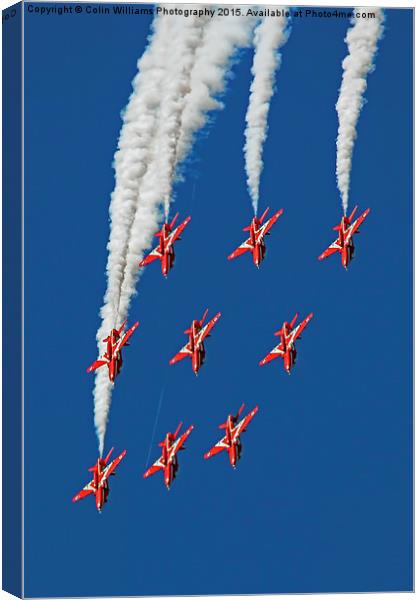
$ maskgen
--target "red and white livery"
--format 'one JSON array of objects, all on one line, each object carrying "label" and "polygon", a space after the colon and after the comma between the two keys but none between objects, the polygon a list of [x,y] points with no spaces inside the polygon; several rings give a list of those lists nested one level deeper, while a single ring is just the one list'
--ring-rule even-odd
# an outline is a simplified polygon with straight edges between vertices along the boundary
[{"label": "red and white livery", "polygon": [[144,473],[143,477],[147,478],[159,471],[163,471],[164,482],[168,490],[176,477],[179,467],[177,455],[178,452],[185,449],[184,444],[195,426],[191,425],[181,436],[177,437],[182,427],[182,420],[174,433],[168,432],[163,441],[158,444],[162,449],[162,453],[160,458]]},{"label": "red and white livery", "polygon": [[114,475],[115,470],[126,454],[126,449],[109,464],[107,464],[114,449],[112,448],[104,459],[98,458],[97,463],[88,470],[93,473],[93,479],[77,494],[73,498],[73,502],[76,502],[92,494],[95,495],[95,501],[98,512],[100,512],[107,501],[109,493],[109,476]]},{"label": "red and white livery", "polygon": [[370,212],[370,208],[366,209],[360,216],[353,221],[356,211],[358,207],[356,206],[348,218],[345,214],[344,214],[338,226],[333,227],[333,231],[338,231],[338,237],[317,259],[322,260],[338,251],[341,255],[342,266],[346,269],[354,256],[355,250],[353,236],[357,233],[360,226]]},{"label": "red and white livery", "polygon": [[161,229],[155,236],[159,238],[159,243],[154,250],[139,263],[139,266],[142,267],[158,259],[161,261],[161,268],[163,276],[166,277],[173,266],[175,261],[175,257],[174,244],[176,240],[181,239],[180,236],[184,229],[191,219],[190,215],[177,227],[173,229],[179,214],[178,212],[170,224],[164,223]]},{"label": "red and white livery", "polygon": [[201,320],[193,320],[190,328],[183,332],[189,336],[187,344],[168,362],[172,365],[187,357],[191,358],[193,371],[197,375],[199,370],[205,361],[205,354],[204,342],[205,338],[210,336],[211,331],[221,316],[220,312],[215,315],[207,324],[203,326],[205,320],[208,312],[207,308]]},{"label": "red and white livery", "polygon": [[122,355],[121,351],[124,345],[129,345],[128,341],[139,325],[138,321],[121,337],[122,333],[127,321],[125,320],[119,329],[113,329],[108,337],[103,340],[106,344],[106,352],[87,369],[87,374],[107,364],[108,368],[109,378],[111,382],[115,381],[116,376],[120,373],[123,363]]},{"label": "red and white livery", "polygon": [[280,343],[263,359],[259,363],[260,366],[264,365],[279,357],[283,358],[285,371],[286,370],[289,375],[292,368],[296,361],[297,353],[295,345],[296,340],[299,339],[301,334],[306,327],[313,316],[311,312],[300,324],[295,327],[298,316],[298,312],[296,314],[290,323],[284,322],[281,329],[275,332],[274,335],[280,337]]},{"label": "red and white livery", "polygon": [[219,429],[225,430],[225,436],[203,456],[206,460],[223,451],[228,453],[230,464],[235,469],[241,456],[242,446],[240,438],[241,434],[245,432],[248,425],[259,410],[258,405],[254,409],[238,422],[238,420],[245,406],[243,403],[235,416],[229,414],[225,423],[219,424]]},{"label": "red and white livery", "polygon": [[263,222],[269,210],[268,207],[259,218],[256,216],[252,219],[251,224],[242,230],[249,233],[249,238],[244,242],[234,251],[228,256],[228,260],[231,260],[248,251],[252,253],[254,265],[258,268],[265,256],[266,248],[264,237],[269,234],[269,231],[283,213],[283,208],[278,211],[269,219],[265,223]]}]

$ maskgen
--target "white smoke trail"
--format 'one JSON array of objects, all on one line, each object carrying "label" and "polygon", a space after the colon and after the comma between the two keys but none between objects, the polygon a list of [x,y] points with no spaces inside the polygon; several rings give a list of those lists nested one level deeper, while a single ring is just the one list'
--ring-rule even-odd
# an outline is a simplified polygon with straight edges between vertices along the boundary
[{"label": "white smoke trail", "polygon": [[169,52],[167,40],[173,34],[173,21],[156,18],[153,24],[154,35],[142,58],[138,62],[139,71],[133,82],[133,93],[123,115],[123,123],[118,144],[118,149],[115,155],[115,187],[110,204],[110,237],[107,248],[109,252],[107,267],[108,286],[105,297],[105,303],[101,310],[103,321],[102,327],[98,332],[98,343],[116,325],[120,292],[125,266],[127,249],[138,201],[139,185],[147,170],[150,158],[150,145],[157,127],[160,104],[160,91],[165,71],[165,65]]},{"label": "white smoke trail", "polygon": [[[190,151],[196,131],[205,125],[208,111],[223,106],[214,98],[224,91],[227,73],[235,50],[248,44],[254,22],[254,18],[221,19],[215,18],[212,22],[181,20],[163,16],[155,19],[154,34],[144,56],[139,62],[140,72],[134,81],[134,90],[125,114],[115,163],[116,185],[111,204],[111,228],[108,265],[108,287],[101,313],[103,320],[97,335],[99,351],[103,352],[103,339],[115,324],[119,325],[126,317],[140,271],[138,265],[144,253],[150,246],[160,221],[162,201],[168,208],[176,166]],[[99,441],[99,452],[103,452],[105,434],[111,402],[112,388],[106,370],[100,368],[96,374],[94,394],[95,424]]]},{"label": "white smoke trail", "polygon": [[245,144],[244,149],[248,188],[250,193],[255,214],[257,214],[258,207],[260,178],[263,166],[262,156],[263,146],[267,136],[268,126],[268,116],[271,98],[274,92],[276,71],[281,61],[281,55],[277,52],[287,41],[289,35],[288,18],[280,16],[281,17],[267,17],[263,19],[255,31],[254,42],[255,51],[252,69],[253,80],[250,89],[249,103],[246,115]]},{"label": "white smoke trail", "polygon": [[[156,128],[160,102],[159,94],[169,49],[166,41],[172,34],[174,21],[159,19],[155,19],[152,27],[153,33],[150,43],[142,57],[138,62],[138,73],[133,82],[133,92],[123,116],[123,122],[114,163],[116,182],[110,205],[110,236],[107,248],[109,252],[107,267],[107,288],[101,313],[102,323],[97,334],[98,351],[101,355],[104,350],[103,340],[112,328],[121,324],[118,315],[121,288],[126,262],[127,249],[138,201],[139,185],[147,170],[150,144]],[[110,399],[113,385],[109,382],[107,369],[99,369],[95,376],[94,401],[94,418],[99,441],[99,451],[102,456]]]},{"label": "white smoke trail", "polygon": [[206,30],[204,36],[203,44],[197,53],[196,60],[191,75],[190,91],[187,98],[187,103],[182,116],[181,133],[177,150],[177,163],[182,162],[190,152],[196,134],[206,123],[208,113],[213,110],[222,109],[223,105],[220,99],[226,85],[226,77],[233,58],[235,49],[249,46],[251,34],[256,22],[256,18],[243,16],[234,18],[218,17],[213,18]]},{"label": "white smoke trail", "polygon": [[160,119],[160,128],[158,134],[158,146],[160,169],[160,177],[162,189],[165,220],[168,221],[173,182],[176,169],[176,152],[180,136],[182,115],[186,105],[186,99],[191,89],[191,73],[198,48],[202,45],[204,32],[210,17],[195,17],[188,20],[184,19],[178,22],[176,38],[172,41],[173,47],[168,72],[169,76],[164,83],[164,97],[162,103],[162,113]]},{"label": "white smoke trail", "polygon": [[[224,105],[214,98],[224,91],[229,66],[235,50],[248,44],[250,36],[253,20],[244,17],[233,20],[229,26],[226,25],[226,19],[216,18],[205,26],[201,43],[195,50],[194,62],[189,81],[189,90],[184,101],[184,106],[181,112],[179,142],[176,148],[175,166],[181,162],[190,152],[196,132],[206,124],[207,114],[211,109],[220,108]],[[136,282],[139,276],[138,263],[144,252],[150,245],[152,237],[158,226],[160,215],[160,204],[165,193],[171,195],[173,181],[174,169],[162,169],[162,137],[157,135],[154,141],[152,158],[147,172],[141,183],[141,201],[138,206],[129,245],[123,283],[121,289],[120,315],[123,319],[128,311],[130,301],[135,293]],[[172,153],[168,152],[167,168],[172,160]],[[172,180],[162,175],[170,173]],[[178,71],[182,80],[184,75]],[[163,133],[165,138],[165,127]]]},{"label": "white smoke trail", "polygon": [[359,18],[353,17],[351,22],[353,26],[348,30],[345,40],[349,49],[349,53],[343,61],[343,74],[341,87],[336,107],[339,122],[337,142],[336,172],[338,189],[341,195],[344,215],[347,211],[353,150],[357,134],[356,127],[363,104],[363,95],[367,87],[367,76],[374,68],[373,62],[377,48],[377,44],[383,30],[383,12],[380,8],[364,7],[353,10],[355,14],[374,13],[376,18]]}]

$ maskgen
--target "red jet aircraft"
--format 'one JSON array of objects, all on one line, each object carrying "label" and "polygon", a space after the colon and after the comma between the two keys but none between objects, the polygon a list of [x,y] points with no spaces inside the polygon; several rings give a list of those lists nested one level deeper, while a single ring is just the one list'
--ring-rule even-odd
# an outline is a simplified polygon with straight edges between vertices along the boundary
[{"label": "red jet aircraft", "polygon": [[298,317],[298,312],[296,314],[290,323],[284,322],[281,329],[273,334],[280,337],[281,341],[264,359],[260,361],[259,365],[262,366],[279,357],[283,358],[285,370],[290,374],[292,368],[296,361],[297,351],[295,347],[295,343],[313,316],[311,312],[298,326],[294,328],[296,322]]},{"label": "red jet aircraft", "polygon": [[182,420],[174,433],[168,432],[163,441],[158,444],[162,449],[162,453],[160,458],[144,473],[143,477],[147,478],[160,470],[163,470],[164,482],[168,490],[176,477],[178,469],[179,468],[177,455],[178,451],[185,449],[183,445],[186,440],[191,433],[194,427],[192,424],[179,438],[177,438],[182,426]]},{"label": "red jet aircraft", "polygon": [[267,208],[259,219],[256,215],[252,220],[251,224],[242,230],[246,232],[250,231],[250,237],[228,256],[228,260],[231,260],[248,251],[252,252],[254,265],[258,268],[265,256],[266,248],[264,237],[270,233],[268,232],[282,214],[284,209],[281,209],[274,214],[269,220],[264,223],[263,222],[270,208]]},{"label": "red jet aircraft", "polygon": [[107,501],[109,493],[109,484],[108,480],[110,476],[114,474],[115,469],[125,456],[126,454],[126,449],[108,465],[107,464],[114,449],[112,448],[104,459],[98,458],[97,463],[88,470],[93,473],[93,478],[73,499],[73,503],[91,494],[95,495],[96,508],[100,512]]},{"label": "red jet aircraft", "polygon": [[334,253],[338,251],[341,255],[341,261],[344,268],[346,269],[354,256],[355,248],[354,246],[353,235],[357,233],[360,226],[370,212],[370,208],[367,209],[352,223],[355,214],[358,207],[356,206],[348,218],[346,215],[343,216],[339,225],[333,227],[333,230],[338,231],[338,237],[318,258],[322,260]]},{"label": "red jet aircraft", "polygon": [[207,308],[201,320],[193,320],[191,327],[183,332],[189,336],[189,339],[187,343],[168,363],[172,365],[188,356],[191,358],[193,372],[197,375],[199,370],[205,361],[205,356],[204,339],[209,336],[212,329],[221,316],[220,312],[214,317],[203,327],[204,322],[208,312]]},{"label": "red jet aircraft", "polygon": [[161,267],[162,273],[166,278],[175,261],[174,242],[179,239],[181,234],[191,219],[189,215],[174,231],[173,229],[179,213],[177,213],[170,224],[164,223],[161,229],[155,236],[159,238],[159,245],[139,263],[140,268],[158,259],[161,261]]},{"label": "red jet aircraft", "polygon": [[124,334],[122,338],[120,336],[127,322],[126,319],[119,329],[113,329],[108,337],[103,340],[107,345],[106,352],[87,369],[87,374],[97,369],[106,364],[108,365],[109,378],[112,383],[116,377],[120,372],[123,364],[121,350],[125,345],[129,345],[128,341],[136,329],[139,325],[138,321]]},{"label": "red jet aircraft", "polygon": [[241,446],[240,435],[245,432],[248,425],[258,411],[258,405],[238,423],[239,417],[245,406],[243,403],[238,411],[237,415],[235,416],[229,414],[225,423],[219,425],[219,429],[225,429],[225,436],[208,452],[204,455],[204,459],[208,459],[222,451],[226,450],[228,453],[230,463],[233,468],[235,468],[241,456],[242,444]]}]

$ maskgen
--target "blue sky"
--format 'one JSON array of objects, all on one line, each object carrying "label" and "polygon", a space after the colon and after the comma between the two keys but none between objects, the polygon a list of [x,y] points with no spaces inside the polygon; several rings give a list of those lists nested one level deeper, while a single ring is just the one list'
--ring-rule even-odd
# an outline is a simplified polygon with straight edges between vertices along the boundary
[{"label": "blue sky", "polygon": [[[114,393],[106,444],[128,453],[112,483],[109,502],[100,516],[90,498],[73,506],[70,499],[88,480],[87,468],[97,459],[97,442],[93,427],[92,378],[84,371],[96,356],[95,337],[104,290],[109,197],[113,187],[112,160],[137,61],[144,49],[152,17],[75,15],[26,18],[25,153],[25,359],[25,595],[44,596],[384,591],[412,589],[412,13],[408,10],[387,10],[386,25],[359,124],[351,182],[350,204],[373,209],[356,240],[356,257],[346,273],[335,256],[320,264],[316,258],[333,239],[332,227],[340,220],[340,203],[335,181],[336,103],[348,20],[302,19],[293,21],[271,108],[269,136],[265,146],[260,207],[285,208],[269,239],[266,259],[258,272],[248,255],[231,262],[225,258],[242,241],[253,212],[246,188],[242,149],[252,53],[246,50],[234,70],[222,110],[196,145],[183,183],[178,185],[173,210],[193,217],[176,249],[177,265],[165,282],[156,263],[149,266],[141,279],[129,321],[140,320]],[[165,391],[150,460],[158,458],[158,441],[181,420],[196,426],[180,459],[179,476],[168,494],[159,475],[143,480],[161,389]],[[243,458],[234,472],[224,454],[205,462],[202,457],[221,433],[216,426],[243,403],[261,408],[243,439]],[[207,345],[207,362],[196,379],[187,360],[170,368],[167,361],[184,344],[183,330],[207,308],[223,315]],[[298,346],[298,363],[289,378],[278,361],[260,368],[257,363],[275,344],[273,332],[298,311],[302,317],[312,311],[315,315]]]}]

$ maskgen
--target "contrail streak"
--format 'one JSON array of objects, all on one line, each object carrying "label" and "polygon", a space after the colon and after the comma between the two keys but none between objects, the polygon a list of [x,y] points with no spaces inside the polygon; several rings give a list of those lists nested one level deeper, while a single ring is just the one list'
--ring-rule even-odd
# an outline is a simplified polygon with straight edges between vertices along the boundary
[{"label": "contrail streak", "polygon": [[[191,20],[160,16],[155,19],[150,43],[139,63],[139,72],[133,83],[133,92],[126,110],[115,161],[115,173],[116,183],[110,207],[111,227],[107,272],[108,286],[101,314],[103,320],[97,335],[99,352],[103,353],[103,340],[112,328],[126,318],[140,272],[138,265],[144,253],[150,246],[162,218],[162,204],[167,215],[177,166],[190,152],[196,132],[206,124],[208,111],[223,107],[218,98],[224,91],[230,66],[236,49],[248,45],[255,19],[245,17],[233,19]],[[99,451],[102,456],[113,386],[109,381],[106,370],[102,368],[96,372],[94,395],[95,424],[99,442]]]},{"label": "contrail streak", "polygon": [[338,188],[341,196],[344,214],[347,212],[353,151],[357,133],[356,127],[363,104],[363,95],[367,88],[367,76],[374,68],[374,59],[377,49],[378,41],[382,34],[384,17],[383,12],[380,8],[365,7],[355,9],[354,13],[374,13],[376,18],[352,18],[352,27],[348,30],[345,40],[350,52],[342,62],[343,70],[342,82],[336,107],[339,122],[337,142],[336,172]]},{"label": "contrail streak", "polygon": [[158,422],[162,406],[162,403],[165,392],[166,385],[165,384],[162,388],[160,395],[154,423],[151,439],[147,456],[145,466],[145,468],[147,468],[149,463],[151,453],[154,440],[156,432]]},{"label": "contrail streak", "polygon": [[260,179],[263,166],[262,153],[268,130],[268,117],[270,102],[274,92],[276,71],[280,65],[281,57],[278,51],[287,41],[290,31],[288,27],[289,18],[284,17],[265,17],[255,30],[254,41],[255,50],[252,69],[253,80],[250,89],[249,103],[246,115],[245,144],[244,148],[247,183],[255,214],[257,214],[258,208]]}]

